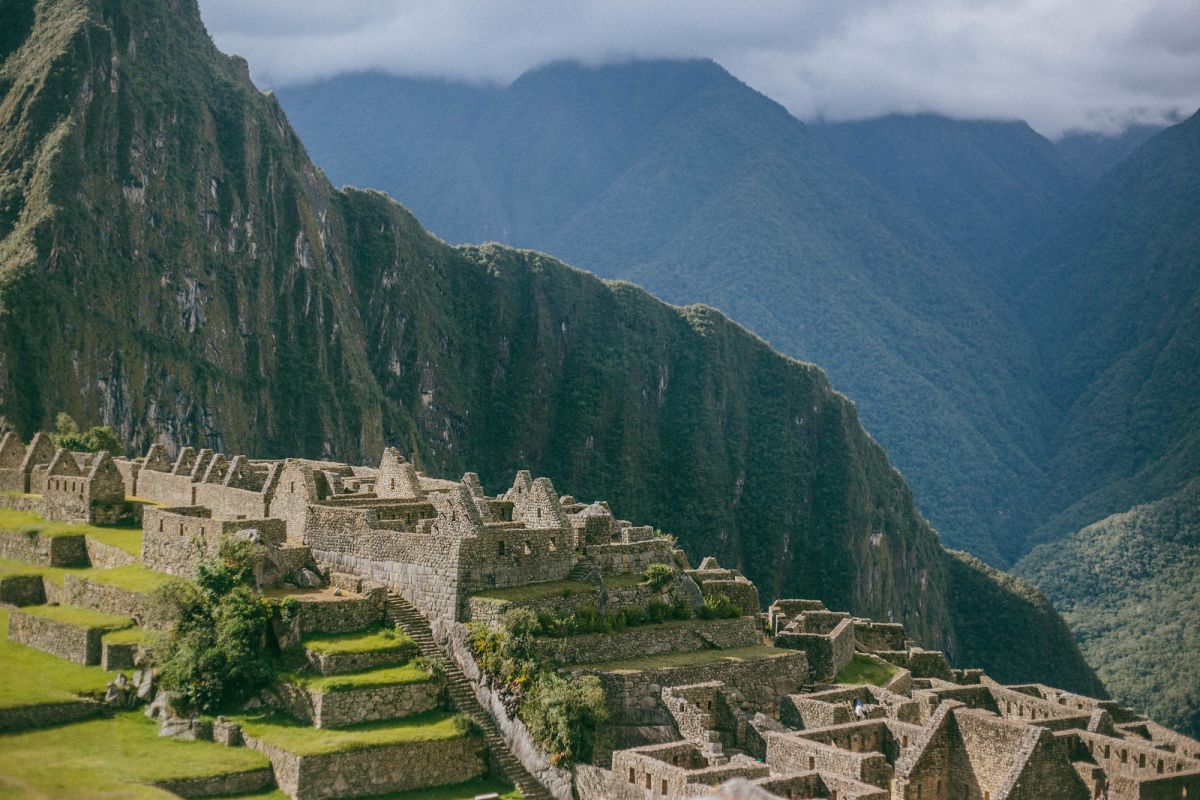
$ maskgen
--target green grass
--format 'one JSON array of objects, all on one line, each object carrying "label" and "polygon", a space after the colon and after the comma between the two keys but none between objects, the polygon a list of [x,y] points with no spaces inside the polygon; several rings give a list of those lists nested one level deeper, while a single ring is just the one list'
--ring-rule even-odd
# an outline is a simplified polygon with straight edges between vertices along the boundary
[{"label": "green grass", "polygon": [[436,711],[399,720],[369,723],[340,729],[317,729],[307,724],[279,714],[272,714],[236,717],[245,733],[297,755],[317,755],[352,751],[396,744],[456,739],[464,736],[460,715],[456,713]]},{"label": "green grass", "polygon": [[164,780],[238,773],[269,766],[265,756],[245,748],[230,748],[210,742],[187,742],[158,736],[157,725],[137,711],[119,713],[111,719],[100,719],[0,737],[0,796],[89,800],[125,798],[168,798],[174,796],[143,784]]},{"label": "green grass", "polygon": [[172,576],[150,570],[138,564],[134,564],[109,569],[67,570],[67,572],[81,576],[95,583],[105,584],[136,593],[148,594],[173,579]]},{"label": "green grass", "polygon": [[288,674],[281,676],[281,680],[300,684],[311,689],[324,692],[332,692],[371,687],[429,682],[431,678],[427,670],[410,662],[404,665],[383,667],[360,672],[326,676],[312,675]]},{"label": "green grass", "polygon": [[857,685],[866,684],[881,686],[886,683],[899,672],[898,668],[890,664],[880,663],[873,659],[861,654],[856,654],[851,661],[840,670],[834,680],[835,683]]},{"label": "green grass", "polygon": [[631,588],[645,583],[644,579],[640,573],[629,573],[625,574],[609,576],[604,576],[602,580],[605,586],[611,588]]},{"label": "green grass", "polygon": [[[87,667],[58,658],[42,651],[10,641],[7,637],[9,611],[0,610],[0,673],[0,708],[11,708],[73,700],[82,695],[90,696],[103,694],[106,684],[114,675],[97,667]],[[7,749],[1,744],[0,752]]]},{"label": "green grass", "polygon": [[41,567],[23,562],[0,559],[0,577],[29,576],[37,576],[41,575]]},{"label": "green grass", "polygon": [[552,598],[552,597],[596,592],[597,588],[591,584],[581,581],[564,580],[497,589],[491,589],[472,595],[476,598],[498,602],[525,602]]},{"label": "green grass", "polygon": [[779,657],[797,652],[765,645],[755,645],[746,647],[723,650],[702,650],[685,653],[676,653],[648,656],[630,659],[575,665],[572,670],[592,670],[614,672],[626,672],[645,671],[727,661],[748,661]]},{"label": "green grass", "polygon": [[146,631],[139,627],[131,627],[103,634],[102,641],[109,644],[143,644],[146,640]]},{"label": "green grass", "polygon": [[[499,794],[501,800],[523,800],[519,791],[504,783],[490,778],[479,778],[467,782],[444,786],[371,796],[362,800],[472,800],[476,796],[493,792]],[[226,796],[224,800],[282,800],[288,800],[287,796],[277,789],[271,789],[254,793]]]},{"label": "green grass", "polygon": [[102,628],[121,629],[133,625],[133,621],[127,617],[105,613],[91,609],[72,606],[63,606],[37,605],[22,607],[20,611],[27,614],[44,618],[60,623],[83,628]]},{"label": "green grass", "polygon": [[90,525],[65,523],[49,521],[34,513],[0,508],[0,530],[17,531],[52,538],[63,536],[92,536],[102,541],[107,538],[117,541],[121,537],[113,535],[137,533],[138,537],[138,553],[140,553],[140,528],[102,527]]},{"label": "green grass", "polygon": [[91,529],[85,534],[89,538],[94,539],[104,544],[118,548],[135,557],[140,559],[141,552],[143,531],[139,528],[102,528],[94,526],[87,526]]},{"label": "green grass", "polygon": [[318,634],[305,638],[302,642],[303,647],[316,653],[327,655],[396,652],[408,649],[415,650],[415,642],[401,631],[387,628],[375,628],[365,631],[360,631],[338,634]]}]

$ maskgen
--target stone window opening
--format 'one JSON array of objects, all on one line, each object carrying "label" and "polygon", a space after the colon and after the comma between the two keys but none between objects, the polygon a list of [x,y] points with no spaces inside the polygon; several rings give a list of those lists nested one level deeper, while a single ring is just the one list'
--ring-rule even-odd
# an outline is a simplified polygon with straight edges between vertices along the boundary
[{"label": "stone window opening", "polygon": [[636,782],[635,769],[634,767],[629,767],[629,783],[633,784]]},{"label": "stone window opening", "polygon": [[907,735],[903,735],[902,738],[902,747],[908,747],[908,739]]},{"label": "stone window opening", "polygon": [[293,481],[291,482],[290,483],[290,493],[295,493],[295,482]]},{"label": "stone window opening", "polygon": [[652,791],[652,777],[650,774],[646,774],[645,779],[645,788]]},{"label": "stone window opening", "polygon": [[158,524],[158,530],[161,534],[164,530],[164,522],[165,521],[160,518]]},{"label": "stone window opening", "polygon": [[815,768],[815,757],[811,756],[809,756],[809,770],[814,770]]},{"label": "stone window opening", "polygon": [[664,777],[661,781],[660,787],[662,796],[666,796],[668,792],[668,781]]},{"label": "stone window opening", "polygon": [[1140,768],[1145,768],[1146,764],[1146,757],[1144,753],[1139,755],[1138,760]]},{"label": "stone window opening", "polygon": [[505,555],[506,550],[506,546],[504,540],[498,540],[498,555]]},{"label": "stone window opening", "polygon": [[1164,763],[1162,759],[1159,759],[1157,763],[1157,767],[1156,769],[1157,773],[1162,774],[1164,770]]}]

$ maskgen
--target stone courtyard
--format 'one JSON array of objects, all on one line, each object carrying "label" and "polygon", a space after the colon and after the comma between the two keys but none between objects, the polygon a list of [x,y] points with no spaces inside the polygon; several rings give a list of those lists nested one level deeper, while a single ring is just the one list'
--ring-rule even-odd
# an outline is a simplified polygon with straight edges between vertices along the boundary
[{"label": "stone courtyard", "polygon": [[[33,519],[76,526],[79,531],[0,530],[0,600],[9,605],[8,639],[84,667],[131,671],[140,663],[141,632],[156,626],[146,607],[147,594],[171,576],[187,578],[230,537],[262,545],[255,577],[269,599],[295,604],[284,638],[304,656],[301,668],[283,676],[247,714],[213,721],[173,718],[158,704],[149,705],[166,734],[251,748],[270,767],[162,786],[188,797],[276,786],[292,798],[362,797],[495,778],[514,785],[528,798],[643,800],[703,796],[845,800],[1119,800],[1200,798],[1200,745],[1116,704],[1037,685],[1001,685],[979,670],[951,665],[941,652],[923,649],[897,623],[865,620],[805,598],[764,602],[748,578],[708,557],[694,569],[672,538],[617,517],[608,505],[559,495],[551,481],[520,471],[506,491],[489,496],[474,472],[453,481],[424,475],[392,448],[370,467],[303,459],[259,460],[184,447],[174,454],[157,445],[139,459],[65,452],[42,433],[27,445],[8,433],[0,441],[0,506]],[[566,676],[595,676],[608,712],[590,762],[560,767],[538,744],[470,647],[471,626],[498,629],[515,609],[547,620],[622,613],[635,622],[615,630],[538,636],[538,660]],[[0,730],[22,731],[108,713],[98,698],[0,709]],[[138,670],[128,692],[153,700],[149,674]]]}]

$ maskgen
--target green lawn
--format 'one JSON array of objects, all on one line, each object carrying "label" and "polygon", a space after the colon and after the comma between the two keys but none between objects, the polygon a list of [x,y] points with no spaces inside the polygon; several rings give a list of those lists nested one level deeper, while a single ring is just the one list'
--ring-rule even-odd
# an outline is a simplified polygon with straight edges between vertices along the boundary
[{"label": "green lawn", "polygon": [[834,683],[857,685],[866,684],[880,686],[886,683],[899,672],[898,668],[889,664],[882,664],[867,656],[857,653],[850,662],[840,670],[835,678]]},{"label": "green lawn", "polygon": [[[471,800],[478,795],[493,793],[499,794],[502,800],[522,800],[522,794],[509,785],[490,778],[480,778],[467,782],[453,785],[371,796],[361,800]],[[256,793],[231,796],[224,800],[288,800],[287,796],[277,789],[272,789]]]},{"label": "green lawn", "polygon": [[[104,672],[100,667],[86,667],[56,657],[42,651],[12,642],[7,637],[9,611],[0,610],[0,677],[0,707],[7,708],[75,700],[81,695],[101,695],[113,674]],[[0,752],[6,749],[0,743]]]},{"label": "green lawn", "polygon": [[95,583],[105,584],[136,593],[148,594],[175,578],[169,575],[147,569],[139,564],[134,564],[107,569],[67,570],[65,571],[83,577]]},{"label": "green lawn", "polygon": [[101,636],[104,643],[111,644],[143,644],[146,640],[146,631],[139,627],[131,627],[123,629],[109,632]]},{"label": "green lawn", "polygon": [[72,606],[61,606],[38,605],[22,607],[20,611],[29,615],[41,617],[57,622],[82,628],[103,628],[120,629],[129,627],[133,625],[133,621],[127,617],[105,613],[91,609]]},{"label": "green lawn", "polygon": [[630,588],[645,583],[643,576],[639,573],[628,573],[619,575],[603,576],[602,580],[605,586],[611,588]]},{"label": "green lawn", "polygon": [[455,739],[464,736],[460,715],[456,713],[436,711],[399,720],[367,723],[341,729],[319,729],[280,714],[272,714],[234,717],[242,726],[245,733],[298,755],[316,755],[351,751],[395,744]]},{"label": "green lawn", "polygon": [[583,581],[563,580],[507,588],[491,589],[477,593],[472,597],[499,602],[518,602],[539,600],[560,596],[598,592],[597,587]]},{"label": "green lawn", "polygon": [[132,528],[104,527],[48,521],[39,515],[31,512],[0,508],[0,530],[36,533],[40,536],[50,537],[88,535],[104,541],[106,537],[115,540],[120,539],[119,534],[137,533],[139,541],[137,553],[140,553],[140,529]]},{"label": "green lawn", "polygon": [[210,742],[188,742],[157,736],[157,724],[136,711],[123,712],[110,719],[99,719],[56,727],[0,736],[0,797],[67,798],[74,800],[113,800],[128,798],[169,798],[175,796],[142,784],[164,780],[238,773],[269,766],[265,756],[245,748],[229,748]]},{"label": "green lawn", "polygon": [[572,670],[592,670],[614,672],[627,672],[644,671],[711,663],[722,661],[746,661],[780,657],[798,652],[766,645],[755,645],[746,647],[721,650],[702,650],[685,653],[676,653],[648,656],[631,659],[575,665]]},{"label": "green lawn", "polygon": [[414,641],[401,631],[389,628],[376,628],[365,631],[360,631],[338,634],[315,634],[305,638],[302,642],[303,647],[316,653],[327,655],[356,654],[374,652],[401,652],[407,650],[415,652],[416,646]]},{"label": "green lawn", "polygon": [[404,665],[383,667],[359,672],[325,676],[315,675],[288,674],[281,676],[281,680],[301,684],[311,689],[324,692],[332,692],[371,687],[429,682],[431,678],[427,670],[410,662]]},{"label": "green lawn", "polygon": [[143,533],[142,528],[107,528],[92,526],[88,526],[87,537],[108,545],[116,547],[135,557],[140,559]]}]

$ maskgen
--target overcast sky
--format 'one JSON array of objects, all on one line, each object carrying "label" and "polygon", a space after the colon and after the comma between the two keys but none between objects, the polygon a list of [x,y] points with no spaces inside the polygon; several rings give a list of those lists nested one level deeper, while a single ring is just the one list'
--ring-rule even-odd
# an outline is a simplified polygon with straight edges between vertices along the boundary
[{"label": "overcast sky", "polygon": [[804,120],[861,118],[891,112],[935,111],[958,117],[1022,118],[1049,137],[1074,128],[1113,131],[1129,121],[1159,121],[1173,114],[1191,114],[1200,104],[1200,0],[675,0],[609,0],[587,3],[574,0],[417,0],[200,0],[205,22],[221,49],[247,57],[256,81],[263,88],[303,82],[343,72],[376,69],[399,74],[507,84],[527,70],[558,59],[600,63],[642,58],[709,57]]}]

